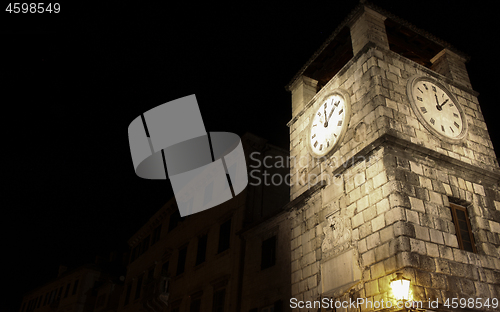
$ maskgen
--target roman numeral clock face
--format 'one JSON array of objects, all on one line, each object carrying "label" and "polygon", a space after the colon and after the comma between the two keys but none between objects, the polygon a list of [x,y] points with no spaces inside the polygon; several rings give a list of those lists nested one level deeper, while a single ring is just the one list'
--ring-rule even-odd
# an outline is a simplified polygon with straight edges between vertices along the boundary
[{"label": "roman numeral clock face", "polygon": [[466,120],[461,107],[448,90],[438,82],[433,79],[426,77],[418,77],[410,80],[408,87],[408,95],[414,111],[418,118],[425,128],[439,137],[444,140],[456,143],[465,136],[467,128]]},{"label": "roman numeral clock face", "polygon": [[309,144],[311,152],[315,156],[323,156],[325,155],[338,145],[345,133],[349,120],[350,112],[350,107],[348,102],[346,99],[348,97],[339,92],[324,97],[317,108],[311,122],[309,130]]}]

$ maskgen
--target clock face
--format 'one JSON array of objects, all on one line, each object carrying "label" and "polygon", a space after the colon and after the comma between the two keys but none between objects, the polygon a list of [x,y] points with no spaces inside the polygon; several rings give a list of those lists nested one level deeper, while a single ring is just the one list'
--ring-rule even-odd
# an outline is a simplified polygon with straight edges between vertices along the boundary
[{"label": "clock face", "polygon": [[408,87],[408,93],[413,110],[422,124],[431,132],[444,139],[455,143],[466,135],[467,125],[465,116],[461,107],[448,90],[438,82],[433,79],[425,77],[417,77],[410,81]]},{"label": "clock face", "polygon": [[348,125],[350,114],[350,106],[348,101],[348,97],[339,91],[328,95],[321,100],[319,106],[317,106],[314,116],[312,118],[309,130],[309,145],[312,153],[316,156],[324,156],[336,146],[341,140]]}]

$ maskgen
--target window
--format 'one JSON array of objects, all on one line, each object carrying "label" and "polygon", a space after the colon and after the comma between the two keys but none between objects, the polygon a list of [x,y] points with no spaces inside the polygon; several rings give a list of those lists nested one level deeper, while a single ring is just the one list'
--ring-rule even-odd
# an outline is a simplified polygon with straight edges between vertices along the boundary
[{"label": "window", "polygon": [[137,281],[136,288],[135,296],[134,299],[136,299],[140,298],[142,286],[143,276],[140,276]]},{"label": "window", "polygon": [[169,261],[167,261],[162,265],[161,274],[163,276],[168,276]]},{"label": "window", "polygon": [[152,238],[151,245],[153,245],[158,241],[159,241],[161,234],[161,226],[163,225],[159,224],[153,231],[153,235]]},{"label": "window", "polygon": [[[56,290],[52,290],[50,294],[49,304],[52,304],[55,298]],[[74,291],[76,294],[76,289]]]},{"label": "window", "polygon": [[206,257],[207,239],[207,235],[204,235],[198,238],[197,254],[196,259],[196,264],[194,265],[198,265],[204,262]]},{"label": "window", "polygon": [[74,283],[73,288],[72,295],[75,295],[77,291],[79,280],[76,280]]},{"label": "window", "polygon": [[169,311],[174,312],[179,312],[180,310],[180,306],[182,302],[182,299],[181,299],[174,301],[172,304],[172,309]]},{"label": "window", "polygon": [[65,298],[69,295],[70,285],[70,284],[69,282],[66,286],[64,297]]},{"label": "window", "polygon": [[125,306],[129,304],[130,297],[132,285],[130,282],[127,287],[126,292],[125,298],[124,305]]},{"label": "window", "polygon": [[226,250],[230,247],[230,237],[231,225],[231,221],[230,219],[222,224],[221,223],[219,234],[219,238],[218,253],[219,253]]},{"label": "window", "polygon": [[170,216],[169,223],[168,232],[170,232],[176,227],[181,219],[180,214],[178,210],[177,210]]},{"label": "window", "polygon": [[475,253],[476,251],[473,234],[471,228],[466,208],[462,206],[456,204],[450,203],[450,207],[452,214],[453,221],[455,226],[458,243],[460,249]]},{"label": "window", "polygon": [[61,286],[58,292],[56,300],[59,301],[60,301],[62,293],[63,287],[64,286]]},{"label": "window", "polygon": [[180,248],[179,253],[177,267],[176,275],[180,275],[180,274],[184,273],[185,267],[186,258],[187,252],[187,246]]},{"label": "window", "polygon": [[201,298],[197,298],[192,300],[190,306],[190,312],[200,312],[201,310]]},{"label": "window", "polygon": [[150,280],[152,280],[154,277],[154,266],[149,269],[147,278]]},{"label": "window", "polygon": [[107,294],[102,294],[97,298],[95,308],[97,308],[101,307],[105,305],[106,295]]},{"label": "window", "polygon": [[274,266],[276,261],[276,236],[267,239],[262,242],[261,255],[261,269],[265,269]]},{"label": "window", "polygon": [[270,306],[268,306],[261,309],[261,312],[272,312],[276,311],[274,309],[274,305]]},{"label": "window", "polygon": [[212,311],[215,312],[224,312],[225,296],[225,288],[224,288],[214,292],[213,299],[213,306]]},{"label": "window", "polygon": [[178,305],[177,307],[173,307],[171,311],[172,312],[179,312],[180,311],[180,307]]},{"label": "window", "polygon": [[149,235],[143,240],[142,245],[142,249],[141,254],[145,253],[148,250],[150,242],[150,235]]},{"label": "window", "polygon": [[138,245],[136,246],[132,249],[130,260],[130,263],[132,263],[138,256],[140,245]]},{"label": "window", "polygon": [[283,310],[283,302],[280,298],[280,300],[275,301],[274,306],[274,312],[282,312]]}]

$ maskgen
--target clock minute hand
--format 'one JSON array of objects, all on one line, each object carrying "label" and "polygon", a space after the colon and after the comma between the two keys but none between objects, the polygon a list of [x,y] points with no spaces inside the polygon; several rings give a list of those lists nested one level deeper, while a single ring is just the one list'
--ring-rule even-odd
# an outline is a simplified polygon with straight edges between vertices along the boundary
[{"label": "clock minute hand", "polygon": [[440,106],[439,101],[437,95],[438,94],[435,94],[436,104],[437,102],[436,108],[440,111],[442,110],[442,106]]},{"label": "clock minute hand", "polygon": [[328,118],[327,118],[324,126],[327,127],[328,127],[328,122],[334,111],[336,107],[336,105],[335,104],[339,103],[337,101],[334,105],[331,111],[330,110],[330,114],[328,116]]}]

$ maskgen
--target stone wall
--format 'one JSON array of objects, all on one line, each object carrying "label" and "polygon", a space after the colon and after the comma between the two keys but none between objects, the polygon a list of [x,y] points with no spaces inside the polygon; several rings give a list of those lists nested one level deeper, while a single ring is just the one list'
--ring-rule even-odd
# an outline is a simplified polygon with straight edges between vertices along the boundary
[{"label": "stone wall", "polygon": [[[476,93],[463,83],[434,72],[374,43],[368,42],[344,68],[307,103],[302,111],[295,113],[290,124],[290,142],[292,174],[291,200],[300,199],[302,194],[321,181],[326,185],[296,205],[291,212],[291,239],[292,298],[299,300],[318,300],[323,297],[340,298],[366,298],[374,302],[393,297],[389,284],[399,271],[412,281],[413,299],[425,301],[439,299],[440,304],[447,298],[500,298],[500,196],[498,182],[500,178],[498,164],[479,105]],[[433,135],[419,122],[410,105],[406,92],[406,84],[413,75],[431,76],[442,82],[453,94],[463,108],[468,122],[468,134],[461,144],[450,144]],[[342,143],[337,151],[323,159],[312,159],[307,148],[307,128],[317,105],[316,100],[337,88],[344,88],[351,96],[352,114],[349,126]],[[478,252],[470,253],[459,249],[449,206],[451,201],[468,207],[468,212]]]}]

